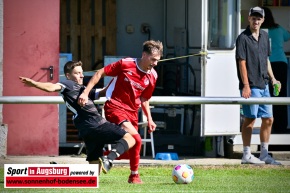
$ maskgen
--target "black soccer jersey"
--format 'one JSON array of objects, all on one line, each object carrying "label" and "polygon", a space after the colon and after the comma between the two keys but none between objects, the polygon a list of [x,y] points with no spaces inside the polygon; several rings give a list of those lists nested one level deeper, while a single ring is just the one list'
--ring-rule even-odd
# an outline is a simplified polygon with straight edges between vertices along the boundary
[{"label": "black soccer jersey", "polygon": [[80,137],[83,137],[89,134],[90,130],[95,128],[101,125],[107,121],[99,114],[97,109],[93,101],[95,98],[95,88],[90,91],[88,103],[83,107],[81,107],[78,103],[78,99],[81,94],[85,88],[85,86],[79,84],[74,81],[70,80],[65,80],[58,83],[62,88],[60,92],[64,100],[66,105],[73,113],[74,114],[73,119],[75,125],[79,132]]}]

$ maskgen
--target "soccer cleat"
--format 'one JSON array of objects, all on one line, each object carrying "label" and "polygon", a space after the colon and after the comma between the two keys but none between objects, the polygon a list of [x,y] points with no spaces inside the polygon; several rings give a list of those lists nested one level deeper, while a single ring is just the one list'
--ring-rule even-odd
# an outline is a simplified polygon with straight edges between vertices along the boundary
[{"label": "soccer cleat", "polygon": [[128,181],[128,183],[137,184],[143,184],[142,180],[140,178],[139,174],[130,174]]},{"label": "soccer cleat", "polygon": [[113,166],[112,162],[106,157],[108,156],[103,156],[99,158],[99,162],[101,166],[102,172],[105,174],[107,174],[109,171]]},{"label": "soccer cleat", "polygon": [[260,160],[260,159],[251,154],[249,158],[246,158],[244,155],[241,162],[241,164],[265,164],[265,162]]},{"label": "soccer cleat", "polygon": [[268,155],[263,158],[260,157],[260,160],[265,162],[266,164],[275,165],[283,165],[279,162],[278,162],[273,158],[269,155]]}]

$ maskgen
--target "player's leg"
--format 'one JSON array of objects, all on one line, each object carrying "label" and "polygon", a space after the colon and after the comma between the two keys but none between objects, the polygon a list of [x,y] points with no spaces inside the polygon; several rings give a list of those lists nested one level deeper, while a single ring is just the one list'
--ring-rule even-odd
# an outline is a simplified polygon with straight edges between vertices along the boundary
[{"label": "player's leg", "polygon": [[142,144],[141,137],[136,128],[136,126],[133,126],[131,122],[126,121],[122,123],[122,127],[128,132],[132,135],[136,142],[136,143],[129,151],[130,167],[131,173],[128,180],[129,183],[134,183],[138,184],[142,183],[141,179],[140,178],[138,170],[139,166],[140,158],[140,153]]},{"label": "player's leg", "polygon": [[134,178],[137,183],[141,183],[141,181],[139,177],[138,170],[140,158],[140,152],[142,143],[140,135],[138,132],[138,116],[137,112],[129,112],[125,110],[121,109],[118,109],[108,106],[106,102],[104,109],[105,107],[106,119],[109,121],[115,123],[119,125],[123,128],[129,133],[130,133],[135,140],[135,145],[128,151],[129,153],[130,165],[131,174],[128,181],[130,184],[132,180],[132,176],[136,177]]},{"label": "player's leg", "polygon": [[101,165],[99,161],[99,157],[103,155],[103,146],[101,144],[97,144],[96,142],[89,138],[84,138],[84,141],[86,145],[86,150],[87,156],[86,161],[88,161],[90,165],[91,164],[98,164],[99,166],[99,175],[101,171],[102,170]]},{"label": "player's leg", "polygon": [[102,169],[104,173],[107,173],[113,165],[112,163],[115,159],[135,145],[135,141],[134,138],[121,127],[115,124],[113,124],[109,122],[107,122],[98,128],[100,136],[102,136],[102,142],[106,144],[114,143],[115,145],[113,149],[111,150],[107,156],[101,156],[99,160],[102,165]]},{"label": "player's leg", "polygon": [[123,138],[114,142],[115,143],[114,147],[107,156],[109,160],[114,160],[127,151],[135,145],[135,139],[128,133],[126,133]]}]

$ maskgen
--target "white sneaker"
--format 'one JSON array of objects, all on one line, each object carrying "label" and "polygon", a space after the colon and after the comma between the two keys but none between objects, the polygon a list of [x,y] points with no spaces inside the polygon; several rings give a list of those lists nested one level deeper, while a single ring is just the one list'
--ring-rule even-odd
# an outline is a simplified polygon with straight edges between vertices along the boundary
[{"label": "white sneaker", "polygon": [[274,165],[283,165],[279,162],[278,162],[273,158],[269,155],[268,155],[263,158],[260,157],[259,159],[262,161],[263,161],[267,164]]},{"label": "white sneaker", "polygon": [[260,159],[251,154],[250,157],[246,158],[244,155],[241,162],[241,164],[265,164],[265,162],[260,160]]}]

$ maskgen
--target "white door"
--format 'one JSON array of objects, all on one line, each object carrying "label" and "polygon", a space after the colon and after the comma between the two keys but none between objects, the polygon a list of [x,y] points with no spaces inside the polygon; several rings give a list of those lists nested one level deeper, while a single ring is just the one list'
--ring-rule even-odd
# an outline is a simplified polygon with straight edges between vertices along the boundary
[{"label": "white door", "polygon": [[[202,82],[201,95],[207,97],[239,97],[238,81],[235,60],[235,41],[239,32],[240,20],[239,8],[240,4],[239,0],[234,1],[230,0],[217,1],[213,0],[202,1],[202,49],[209,54],[201,59],[202,68],[201,79]],[[201,136],[214,135],[231,135],[240,133],[240,105],[201,105]]]}]

